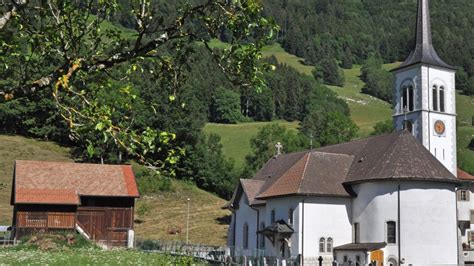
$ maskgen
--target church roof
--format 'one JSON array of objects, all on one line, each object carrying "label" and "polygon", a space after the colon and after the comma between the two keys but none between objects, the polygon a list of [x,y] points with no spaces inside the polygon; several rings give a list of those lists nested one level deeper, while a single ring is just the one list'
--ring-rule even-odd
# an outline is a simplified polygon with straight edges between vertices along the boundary
[{"label": "church roof", "polygon": [[390,134],[367,139],[366,145],[355,155],[355,159],[350,171],[346,179],[346,183],[356,183],[374,180],[410,180],[433,181],[439,181],[458,182],[457,178],[447,169],[409,132],[405,130],[395,132]]},{"label": "church roof", "polygon": [[392,71],[398,70],[415,64],[421,63],[429,65],[436,66],[449,69],[454,69],[456,68],[444,62],[439,56],[435,50],[432,43],[432,37],[430,17],[429,4],[429,0],[419,0],[418,3],[417,19],[416,28],[416,41],[414,49],[411,52],[408,57],[400,66]]},{"label": "church roof", "polygon": [[350,196],[345,190],[342,185],[353,161],[353,156],[342,154],[333,154],[316,151],[311,151],[306,153],[274,182],[265,190],[256,197],[261,199],[285,195],[309,195],[332,196]]},{"label": "church roof", "polygon": [[457,172],[458,178],[461,180],[470,181],[474,181],[474,176],[473,176],[470,174],[466,172],[459,168],[458,167]]},{"label": "church roof", "polygon": [[263,204],[267,198],[295,195],[329,196],[344,197],[350,197],[344,186],[365,182],[398,180],[447,182],[458,183],[458,179],[448,170],[408,131],[397,131],[390,134],[320,148],[316,150],[280,155],[269,160],[256,175],[253,179],[242,180],[239,186],[241,193],[245,192],[251,205]]}]

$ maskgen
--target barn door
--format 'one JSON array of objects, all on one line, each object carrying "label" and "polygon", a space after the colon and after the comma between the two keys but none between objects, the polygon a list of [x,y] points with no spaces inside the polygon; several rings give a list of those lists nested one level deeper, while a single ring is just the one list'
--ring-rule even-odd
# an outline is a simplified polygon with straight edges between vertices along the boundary
[{"label": "barn door", "polygon": [[370,261],[373,262],[375,261],[377,266],[383,266],[384,256],[384,252],[381,250],[375,250],[377,251],[372,251],[370,254]]},{"label": "barn door", "polygon": [[94,240],[104,240],[106,235],[105,214],[105,212],[101,211],[93,211],[95,212],[90,212],[91,218],[91,238]]},{"label": "barn door", "polygon": [[80,211],[77,215],[77,219],[79,223],[92,240],[105,240],[107,232],[106,233],[105,215],[105,211],[93,211],[87,210],[89,211]]}]

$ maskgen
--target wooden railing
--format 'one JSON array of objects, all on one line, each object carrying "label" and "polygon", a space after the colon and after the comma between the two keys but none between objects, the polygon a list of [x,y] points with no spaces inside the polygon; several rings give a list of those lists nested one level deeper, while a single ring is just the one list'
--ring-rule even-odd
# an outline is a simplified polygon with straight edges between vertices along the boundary
[{"label": "wooden railing", "polygon": [[73,229],[75,226],[75,214],[72,212],[17,212],[17,227],[22,228],[41,228],[64,229]]}]

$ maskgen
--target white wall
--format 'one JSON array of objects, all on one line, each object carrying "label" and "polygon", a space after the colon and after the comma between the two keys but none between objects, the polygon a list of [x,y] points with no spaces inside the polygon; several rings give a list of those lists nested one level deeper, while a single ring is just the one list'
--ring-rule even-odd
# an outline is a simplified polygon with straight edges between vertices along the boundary
[{"label": "white wall", "polygon": [[[248,206],[248,201],[244,193],[239,202],[239,208],[232,217],[235,219],[236,227],[236,240],[235,244],[236,250],[236,256],[252,256],[254,251],[258,247],[256,246],[257,236],[257,211],[256,211]],[[243,229],[246,222],[249,227],[249,237],[248,248],[244,250],[244,238]]]},{"label": "white wall", "polygon": [[[333,247],[351,243],[352,239],[351,212],[352,210],[350,198],[322,197],[311,197],[304,200],[304,255],[305,265],[316,265],[317,259],[320,255],[324,258],[324,262],[331,262],[333,259],[333,253],[319,253],[319,240],[323,237],[327,240],[330,236],[333,240]],[[303,206],[301,206],[301,212]]]},{"label": "white wall", "polygon": [[[457,230],[455,185],[433,182],[401,182],[400,202],[401,252],[406,264],[423,265],[443,264],[457,265]],[[398,196],[398,184],[394,182],[365,183],[353,186],[358,197],[353,200],[353,222],[360,222],[360,239],[361,243],[380,242],[386,242],[386,221],[397,221]],[[398,257],[398,244],[389,244],[385,250],[385,259],[390,256]]]},{"label": "white wall", "polygon": [[[289,210],[293,208],[293,226],[294,232],[290,240],[291,245],[290,250],[290,257],[294,257],[298,256],[300,247],[299,244],[298,237],[300,234],[300,228],[298,225],[300,224],[299,213],[300,213],[299,206],[301,199],[300,197],[284,197],[278,198],[268,199],[266,204],[264,217],[265,223],[267,226],[271,224],[271,211],[275,209],[275,221],[282,220],[288,223],[289,215]],[[267,240],[265,249],[266,255],[271,256],[280,257],[280,248],[279,243],[272,244],[271,242]]]}]

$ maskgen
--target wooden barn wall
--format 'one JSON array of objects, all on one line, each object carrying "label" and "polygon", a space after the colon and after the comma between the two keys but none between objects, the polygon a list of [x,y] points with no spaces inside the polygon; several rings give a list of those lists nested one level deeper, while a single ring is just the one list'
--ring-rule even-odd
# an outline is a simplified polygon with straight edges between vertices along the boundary
[{"label": "wooden barn wall", "polygon": [[81,206],[53,205],[16,205],[14,208],[14,223],[17,229],[16,237],[20,238],[24,236],[39,233],[49,233],[61,231],[75,230],[76,223],[80,225],[91,238],[91,239],[109,246],[127,246],[128,230],[133,229],[134,209],[134,198],[104,197],[81,197]]}]

